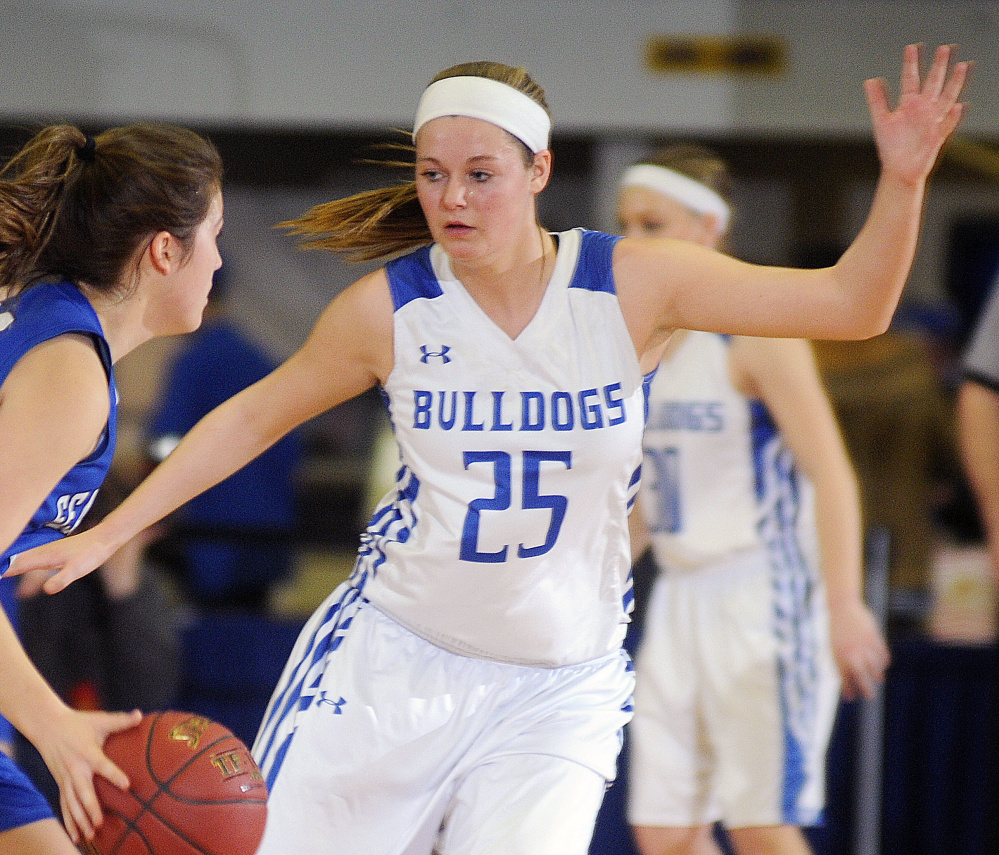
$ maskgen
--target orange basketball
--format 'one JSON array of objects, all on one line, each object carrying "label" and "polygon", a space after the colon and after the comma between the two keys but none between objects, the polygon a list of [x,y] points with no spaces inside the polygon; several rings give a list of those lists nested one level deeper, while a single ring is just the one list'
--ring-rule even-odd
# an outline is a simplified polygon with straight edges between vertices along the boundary
[{"label": "orange basketball", "polygon": [[129,791],[122,791],[96,775],[95,785],[105,818],[88,848],[93,855],[253,855],[264,833],[267,787],[246,746],[227,728],[202,716],[176,711],[147,713],[138,726],[109,736],[104,745],[105,754],[124,771],[132,783]]}]

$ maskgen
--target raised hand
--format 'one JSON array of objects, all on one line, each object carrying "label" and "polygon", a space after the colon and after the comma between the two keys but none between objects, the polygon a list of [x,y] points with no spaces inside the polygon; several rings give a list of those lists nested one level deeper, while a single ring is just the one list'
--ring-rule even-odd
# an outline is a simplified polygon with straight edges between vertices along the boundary
[{"label": "raised hand", "polygon": [[920,79],[920,45],[906,46],[901,77],[899,100],[894,109],[889,108],[887,83],[881,78],[866,80],[864,86],[873,125],[874,136],[883,171],[907,182],[921,182],[930,174],[942,146],[958,125],[967,107],[959,100],[971,68],[971,63],[963,61],[950,66],[956,47],[951,45],[944,45],[937,48],[925,80]]}]

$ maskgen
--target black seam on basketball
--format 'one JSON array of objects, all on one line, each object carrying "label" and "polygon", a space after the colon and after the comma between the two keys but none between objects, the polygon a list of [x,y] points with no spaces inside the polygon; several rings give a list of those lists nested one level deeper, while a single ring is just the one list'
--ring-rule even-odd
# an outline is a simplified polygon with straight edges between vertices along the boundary
[{"label": "black seam on basketball", "polygon": [[[107,855],[117,855],[125,844],[129,834],[134,833],[141,839],[150,853],[154,853],[155,851],[145,834],[139,829],[135,820],[130,819],[119,812],[118,810],[105,808],[103,813],[117,818],[124,824],[125,828],[124,832],[120,835],[118,840]],[[137,814],[136,819],[142,816],[142,812]]]},{"label": "black seam on basketball", "polygon": [[[154,817],[166,828],[173,832],[182,840],[197,849],[203,849],[200,845],[182,833],[155,808],[153,803],[165,794],[179,804],[208,806],[215,805],[231,805],[238,804],[255,805],[266,804],[266,797],[258,799],[241,799],[213,800],[193,799],[179,796],[168,787],[201,756],[225,740],[231,738],[239,740],[230,732],[224,733],[196,753],[187,761],[170,777],[161,781],[155,773],[151,760],[151,751],[156,727],[163,715],[163,712],[155,712],[147,734],[147,742],[145,755],[147,771],[150,779],[158,788],[148,801],[132,793],[133,798],[142,806],[143,811]],[[213,855],[209,850],[201,850],[207,855]],[[134,823],[126,821],[128,827],[133,827]]]},{"label": "black seam on basketball", "polygon": [[[163,713],[155,713],[148,734],[146,750],[146,765],[150,780],[156,784],[160,791],[169,786],[201,756],[222,742],[230,738],[236,741],[237,746],[246,749],[252,761],[252,756],[244,744],[233,734],[228,730],[193,754],[185,763],[176,770],[172,776],[161,781],[156,775],[151,762],[150,755],[154,730]],[[251,804],[251,800],[234,799],[229,802],[211,802],[185,801],[190,804],[203,803],[215,803],[222,804],[244,802]],[[219,724],[220,728],[225,726],[208,719],[210,723]],[[172,791],[171,795],[176,796]]]},{"label": "black seam on basketball", "polygon": [[155,785],[156,789],[149,799],[140,798],[134,791],[128,790],[129,794],[140,807],[134,820],[126,817],[116,809],[105,808],[105,813],[120,819],[126,828],[108,855],[118,855],[130,833],[137,834],[152,854],[154,851],[147,837],[137,826],[137,821],[146,813],[182,841],[203,855],[214,855],[215,849],[207,849],[174,825],[174,821],[166,819],[153,803],[166,796],[175,803],[194,806],[258,805],[266,804],[266,797],[241,799],[208,800],[181,796],[171,790],[170,785],[199,758],[227,739],[233,739],[245,749],[244,745],[228,730],[199,750],[169,777],[161,781],[156,775],[151,758],[151,753],[155,731],[163,712],[151,713],[152,720],[148,729],[145,756],[146,771],[151,782]]},{"label": "black seam on basketball", "polygon": [[[150,843],[146,834],[141,831],[137,824],[138,820],[146,814],[159,822],[162,827],[170,831],[180,840],[187,844],[194,850],[202,855],[213,855],[217,851],[213,848],[207,848],[201,843],[190,837],[152,806],[146,804],[140,799],[136,798],[137,802],[143,806],[143,810],[138,812],[133,820],[128,818],[115,809],[105,809],[105,813],[122,821],[126,828],[112,849],[107,855],[118,855],[129,834],[133,833],[139,836],[151,854],[155,855],[156,850]],[[177,798],[174,794],[167,792],[170,796],[180,803],[187,804],[221,805],[228,804],[256,804],[263,803],[249,800],[244,801],[190,802]]]}]

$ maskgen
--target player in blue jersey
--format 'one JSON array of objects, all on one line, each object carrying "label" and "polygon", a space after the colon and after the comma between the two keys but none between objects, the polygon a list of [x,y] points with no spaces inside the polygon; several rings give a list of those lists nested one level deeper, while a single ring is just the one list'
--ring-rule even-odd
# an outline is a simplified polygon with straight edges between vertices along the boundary
[{"label": "player in blue jersey", "polygon": [[550,118],[542,90],[523,70],[496,63],[464,63],[439,74],[421,96],[414,125],[415,182],[319,206],[292,224],[312,245],[365,258],[396,258],[344,290],[326,308],[303,347],[274,372],[207,415],[119,509],[89,532],[22,556],[25,568],[57,570],[45,587],[54,591],[99,565],[120,543],[235,470],[301,422],[377,384],[384,390],[400,450],[399,475],[364,534],[354,574],[316,611],[291,654],[253,748],[271,787],[267,826],[259,854],[323,852],[582,855],[607,781],[614,776],[621,729],[630,716],[631,668],[620,646],[631,601],[627,514],[637,485],[644,414],[643,376],[657,366],[672,330],[691,327],[760,335],[855,337],[875,335],[888,325],[913,257],[925,185],[940,147],[960,120],[966,63],[950,64],[950,48],[940,48],[924,81],[914,45],[906,50],[899,106],[890,110],[883,83],[866,85],[883,169],[869,221],[838,264],[823,271],[756,267],[688,243],[630,239],[577,230],[551,234],[537,222],[536,199],[551,175]]},{"label": "player in blue jersey", "polygon": [[[0,575],[23,551],[72,533],[90,507],[110,465],[115,445],[117,399],[112,364],[149,338],[191,331],[199,325],[214,271],[221,263],[215,241],[222,224],[221,163],[215,147],[191,132],[170,126],[142,125],[112,129],[93,138],[66,124],[41,129],[0,171]],[[74,712],[53,692],[27,658],[17,638],[11,615],[0,609],[0,713],[35,745],[58,783],[65,831],[44,799],[7,755],[0,751],[0,850],[7,855],[68,855],[79,852],[74,844],[90,838],[102,818],[93,785],[94,773],[127,787],[127,777],[100,750],[107,734],[135,725],[141,714]],[[0,578],[11,597],[16,578]]]},{"label": "player in blue jersey", "polygon": [[[826,751],[842,679],[845,697],[871,696],[888,663],[888,649],[862,598],[860,503],[856,479],[807,341],[684,331],[673,336],[650,390],[639,511],[631,516],[634,555],[658,568],[638,654],[635,716],[630,729],[629,814],[642,855],[720,852],[712,839],[712,823],[723,821],[737,852],[806,853],[809,848],[798,826],[816,824],[823,806]],[[618,197],[618,219],[625,236],[684,239],[712,248],[725,242],[730,216],[730,179],[724,161],[702,146],[676,144],[626,170]]]}]

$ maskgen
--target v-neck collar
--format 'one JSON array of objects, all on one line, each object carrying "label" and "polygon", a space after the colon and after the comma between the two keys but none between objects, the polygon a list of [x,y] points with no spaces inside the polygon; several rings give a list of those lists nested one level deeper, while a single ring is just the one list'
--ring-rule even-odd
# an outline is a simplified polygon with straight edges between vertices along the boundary
[{"label": "v-neck collar", "polygon": [[510,336],[480,305],[453,271],[449,257],[437,243],[432,246],[430,252],[430,261],[443,292],[460,303],[459,315],[465,320],[476,318],[480,327],[490,330],[509,344],[520,344],[532,337],[532,330],[543,325],[543,319],[550,311],[550,305],[557,299],[555,295],[564,293],[568,287],[575,269],[579,248],[579,231],[552,233],[557,247],[555,262],[541,301],[535,313],[516,337]]}]

